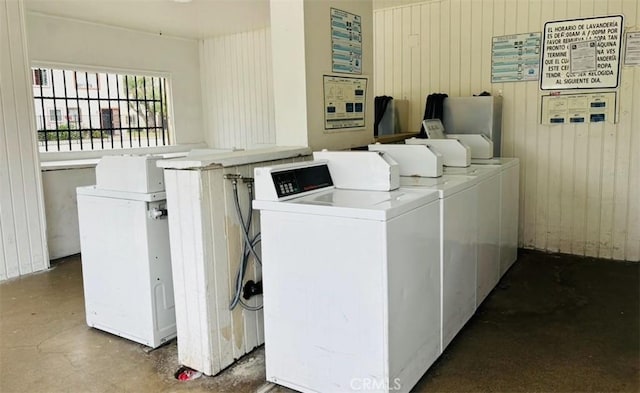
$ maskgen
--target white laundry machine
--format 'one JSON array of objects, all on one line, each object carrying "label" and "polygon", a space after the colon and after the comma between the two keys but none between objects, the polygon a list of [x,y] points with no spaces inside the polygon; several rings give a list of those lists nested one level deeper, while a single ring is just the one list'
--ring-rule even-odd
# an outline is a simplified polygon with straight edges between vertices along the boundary
[{"label": "white laundry machine", "polygon": [[477,198],[477,178],[470,176],[460,176],[444,175],[438,178],[410,177],[401,177],[400,183],[402,187],[411,188],[431,189],[438,191],[440,212],[439,222],[440,232],[440,261],[442,272],[442,294],[441,298],[442,308],[441,350],[443,351],[474,313],[476,308],[476,273],[477,249],[476,244],[478,235],[477,220],[478,209]]},{"label": "white laundry machine", "polygon": [[[304,392],[370,391],[381,392],[397,391],[408,392],[440,354],[440,310],[439,215],[438,192],[402,188],[386,191],[351,190],[350,183],[362,188],[362,180],[370,179],[374,190],[385,182],[397,185],[397,170],[387,170],[382,173],[365,173],[368,165],[346,165],[335,160],[384,159],[377,152],[346,152],[342,157],[332,152],[327,156],[333,163],[322,160],[255,169],[256,197],[253,206],[261,211],[266,371],[266,380]],[[340,179],[341,190],[334,185],[333,177]]]},{"label": "white laundry machine", "polygon": [[477,242],[477,278],[476,307],[480,305],[486,297],[496,285],[500,278],[500,167],[492,165],[485,165],[479,166],[473,164],[469,167],[463,168],[445,167],[443,173],[450,175],[472,176],[478,178],[477,189],[477,207],[478,211],[477,220],[478,235]]},{"label": "white laundry machine", "polygon": [[81,248],[86,321],[89,326],[123,337],[154,348],[176,337],[176,324],[166,204],[162,172],[155,168],[156,158],[141,156],[115,156],[101,160],[97,168],[97,186],[77,187],[77,195]]},{"label": "white laundry machine", "polygon": [[510,268],[517,258],[519,218],[519,159],[502,157],[483,160],[482,159],[472,160],[472,167],[476,168],[480,168],[484,166],[495,166],[499,168],[500,172],[500,251],[500,277]]}]

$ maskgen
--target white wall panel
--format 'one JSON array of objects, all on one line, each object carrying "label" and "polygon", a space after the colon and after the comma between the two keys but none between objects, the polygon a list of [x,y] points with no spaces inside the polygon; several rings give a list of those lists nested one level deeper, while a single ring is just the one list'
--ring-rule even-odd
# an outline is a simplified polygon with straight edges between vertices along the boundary
[{"label": "white wall panel", "polygon": [[[410,131],[419,130],[426,96],[431,93],[444,92],[452,96],[465,96],[486,91],[503,95],[503,155],[521,158],[519,244],[523,247],[615,259],[640,260],[640,132],[640,111],[632,109],[640,107],[640,67],[622,67],[618,96],[618,123],[548,126],[540,124],[540,92],[538,82],[491,83],[491,40],[492,36],[541,31],[545,21],[623,13],[625,29],[639,30],[640,8],[636,0],[444,0],[415,3],[404,1],[402,6],[374,9],[375,54],[374,75],[375,95],[388,95],[409,100]],[[379,1],[377,5],[384,6],[392,3]]]},{"label": "white wall panel", "polygon": [[275,125],[273,105],[271,46],[270,42],[271,36],[269,28],[254,31],[207,39],[201,43],[201,70],[203,89],[204,112],[207,144],[217,148],[251,148],[275,144]]},{"label": "white wall panel", "polygon": [[0,280],[4,280],[25,274],[46,269],[49,265],[45,233],[45,222],[40,174],[36,150],[33,102],[31,96],[31,84],[27,54],[22,1],[4,1],[0,2],[0,248]]},{"label": "white wall panel", "polygon": [[55,259],[79,253],[81,252],[77,203],[76,188],[82,186],[96,185],[95,167],[83,167],[81,168],[70,168],[42,171],[43,190],[47,227],[47,240],[50,259]]}]

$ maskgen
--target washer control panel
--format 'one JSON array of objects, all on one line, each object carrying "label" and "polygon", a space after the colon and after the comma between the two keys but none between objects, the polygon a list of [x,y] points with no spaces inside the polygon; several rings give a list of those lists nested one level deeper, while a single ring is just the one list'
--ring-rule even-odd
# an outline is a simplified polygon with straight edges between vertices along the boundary
[{"label": "washer control panel", "polygon": [[284,170],[271,173],[273,181],[278,198],[286,197],[310,191],[333,186],[333,184],[327,164]]}]

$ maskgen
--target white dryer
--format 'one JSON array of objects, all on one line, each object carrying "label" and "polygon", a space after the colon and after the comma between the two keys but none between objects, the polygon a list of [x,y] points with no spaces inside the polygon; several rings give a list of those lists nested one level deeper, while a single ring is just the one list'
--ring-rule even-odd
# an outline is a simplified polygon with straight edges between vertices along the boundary
[{"label": "white dryer", "polygon": [[478,178],[477,189],[478,193],[477,204],[477,226],[478,230],[477,247],[477,280],[476,307],[480,305],[486,297],[496,285],[500,278],[500,167],[492,165],[473,165],[469,167],[461,168],[445,167],[444,173],[450,175],[472,176]]},{"label": "white dryer", "polygon": [[[363,390],[381,392],[397,391],[408,392],[440,354],[440,320],[439,205],[437,192],[401,188],[390,191],[367,191],[336,188],[332,179],[334,170],[350,170],[343,165],[328,166],[326,160],[255,169],[256,197],[253,206],[261,211],[266,367],[266,380],[303,392],[355,391]],[[343,181],[351,176],[339,176]],[[375,152],[356,152],[371,155]]]},{"label": "white dryer", "polygon": [[408,177],[401,177],[400,183],[402,187],[413,188],[429,189],[438,191],[440,211],[439,221],[440,233],[440,263],[442,271],[442,294],[441,298],[442,308],[442,323],[441,350],[443,351],[474,313],[476,308],[476,272],[477,250],[476,246],[477,232],[477,178],[470,176],[458,176],[444,175],[438,178]]},{"label": "white dryer", "polygon": [[496,166],[500,172],[500,202],[499,206],[500,216],[500,277],[510,268],[517,258],[519,219],[519,158],[500,158],[472,160],[472,167],[479,168],[486,166]]}]

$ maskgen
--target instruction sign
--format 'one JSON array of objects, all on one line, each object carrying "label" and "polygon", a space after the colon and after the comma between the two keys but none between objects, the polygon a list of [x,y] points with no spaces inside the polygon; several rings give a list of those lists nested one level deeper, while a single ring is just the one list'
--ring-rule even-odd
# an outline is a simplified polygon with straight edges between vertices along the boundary
[{"label": "instruction sign", "polygon": [[626,36],[626,40],[625,59],[624,64],[628,66],[640,66],[640,32],[628,32]]},{"label": "instruction sign", "polygon": [[541,33],[538,32],[534,33],[527,33],[512,35],[492,37],[492,55],[491,78],[492,83],[527,81],[538,80],[539,76],[540,49],[541,47]]},{"label": "instruction sign", "polygon": [[324,96],[325,130],[335,130],[345,128],[360,128],[365,126],[365,105],[367,78],[344,77],[324,75]]},{"label": "instruction sign", "polygon": [[331,8],[331,27],[332,49],[332,71],[341,73],[362,74],[362,38],[361,17],[357,15],[340,10]]},{"label": "instruction sign", "polygon": [[596,93],[574,94],[554,96],[542,96],[542,110],[541,123],[546,125],[563,124],[577,124],[607,122],[614,123],[616,110],[616,92],[607,92],[605,93]]},{"label": "instruction sign", "polygon": [[548,22],[544,24],[544,31],[542,55],[541,90],[617,88],[619,79],[619,68],[621,53],[621,42],[623,27],[623,15]]}]

